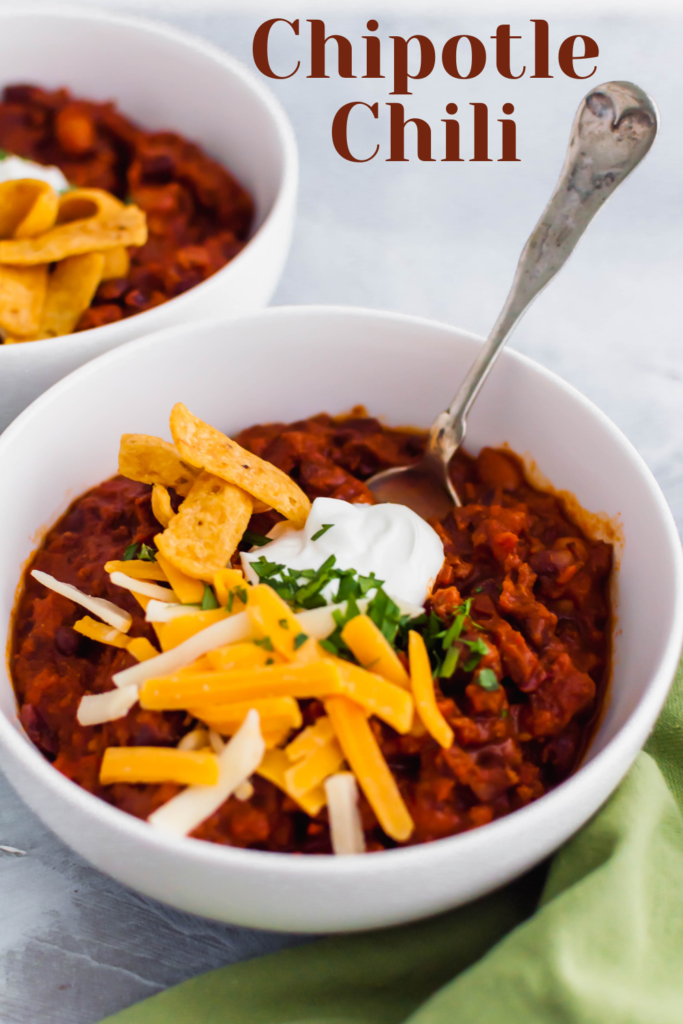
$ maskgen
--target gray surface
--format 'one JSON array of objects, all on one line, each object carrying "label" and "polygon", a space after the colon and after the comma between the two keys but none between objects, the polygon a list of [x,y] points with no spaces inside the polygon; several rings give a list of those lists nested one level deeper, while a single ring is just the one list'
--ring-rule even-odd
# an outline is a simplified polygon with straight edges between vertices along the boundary
[{"label": "gray surface", "polygon": [[[348,164],[333,151],[330,140],[331,117],[341,104],[356,99],[387,102],[389,83],[308,79],[300,76],[272,85],[293,119],[303,157],[300,214],[291,259],[276,297],[277,303],[340,303],[389,308],[436,318],[485,334],[506,294],[516,258],[557,178],[573,113],[587,86],[556,75],[553,80],[506,82],[490,72],[471,82],[454,82],[442,74],[414,84],[414,95],[404,99],[407,115],[424,117],[437,127],[446,102],[489,102],[493,121],[503,101],[517,105],[520,164],[384,163]],[[680,171],[683,153],[679,71],[683,21],[595,19],[583,15],[551,23],[555,45],[568,34],[587,31],[602,45],[598,73],[590,83],[628,77],[650,91],[661,106],[664,127],[652,153],[596,221],[568,267],[527,316],[511,344],[578,386],[624,430],[654,471],[681,525],[683,518],[683,358],[680,349],[683,252]],[[25,857],[0,853],[0,1024],[91,1024],[105,1015],[198,972],[278,947],[286,939],[206,922],[174,911],[128,891],[94,871],[58,842],[0,780],[0,842],[26,851]],[[263,14],[250,19],[221,16],[174,18],[176,23],[206,36],[250,63],[251,38]],[[381,17],[381,35],[421,33],[443,40],[458,31],[487,38],[495,27],[495,18],[460,18],[453,21]],[[328,16],[327,28],[357,39],[366,19]],[[529,64],[531,46],[525,37],[520,50]],[[513,26],[528,35],[526,17]]]}]

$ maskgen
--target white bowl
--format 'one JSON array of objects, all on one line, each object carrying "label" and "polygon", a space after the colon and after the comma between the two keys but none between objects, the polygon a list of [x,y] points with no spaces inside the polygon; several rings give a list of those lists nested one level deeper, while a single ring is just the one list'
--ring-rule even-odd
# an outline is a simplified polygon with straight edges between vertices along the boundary
[{"label": "white bowl", "polygon": [[[583,766],[575,775],[533,804],[471,832],[423,845],[356,857],[300,856],[234,849],[189,838],[170,838],[85,792],[54,769],[28,741],[18,721],[12,687],[6,675],[0,684],[0,763],[23,798],[60,837],[100,869],[140,891],[188,911],[226,921],[265,928],[310,931],[341,931],[393,924],[435,913],[472,899],[512,879],[551,853],[592,815],[622,779],[647,736],[663,704],[678,661],[683,635],[681,548],[671,515],[653,476],[627,440],[603,414],[563,381],[519,354],[506,350],[471,414],[466,448],[507,443],[519,454],[528,454],[555,486],[573,492],[583,507],[619,520],[624,542],[617,559],[614,671],[609,706]],[[0,617],[8,624],[22,567],[36,544],[37,531],[53,522],[76,496],[115,471],[119,435],[129,430],[167,435],[172,403],[182,399],[196,414],[230,432],[265,420],[294,420],[323,410],[338,414],[361,402],[389,423],[425,426],[446,405],[482,342],[471,335],[433,322],[393,314],[351,309],[302,307],[273,309],[240,318],[173,328],[131,343],[81,368],[36,401],[0,438],[0,475],[7,498],[0,506]]]},{"label": "white bowl", "polygon": [[161,306],[109,325],[55,339],[0,347],[0,431],[41,392],[81,364],[124,342],[177,323],[265,307],[278,283],[289,248],[295,210],[298,169],[297,148],[290,122],[275,97],[253,73],[218,48],[161,23],[100,13],[49,8],[0,10],[0,86],[13,83],[33,83],[48,88],[67,86],[75,95],[102,101],[114,99],[122,113],[150,129],[172,129],[203,146],[209,154],[225,165],[252,194],[257,208],[250,242],[230,263],[204,282]]}]

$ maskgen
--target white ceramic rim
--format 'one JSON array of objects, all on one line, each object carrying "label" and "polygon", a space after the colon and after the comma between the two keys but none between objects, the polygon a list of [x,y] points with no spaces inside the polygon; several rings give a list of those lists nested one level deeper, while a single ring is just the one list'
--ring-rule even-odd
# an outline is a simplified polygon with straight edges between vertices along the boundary
[{"label": "white ceramic rim", "polygon": [[[123,838],[141,842],[154,849],[176,851],[186,867],[242,867],[267,873],[276,868],[285,880],[330,880],[331,876],[360,877],[385,866],[409,868],[428,869],[432,860],[442,860],[454,843],[475,859],[480,847],[506,843],[509,834],[524,827],[531,832],[538,832],[552,803],[556,817],[572,805],[574,791],[602,775],[624,777],[618,766],[624,760],[621,750],[641,749],[664,704],[680,659],[683,646],[683,552],[674,519],[656,480],[639,453],[612,421],[574,387],[520,352],[509,349],[509,355],[563,389],[598,418],[605,432],[617,440],[649,483],[651,491],[661,513],[679,581],[672,618],[676,624],[663,651],[649,686],[625,724],[603,749],[556,788],[534,802],[488,824],[463,833],[424,844],[374,852],[371,857],[297,856],[286,853],[239,849],[189,837],[172,837],[150,827],[147,823],[105,803],[62,775],[42,756],[32,743],[0,715],[0,742],[21,761],[28,772],[65,802],[96,818]],[[0,436],[0,451],[12,442],[15,433],[41,409],[70,388],[74,379],[81,379],[120,359],[128,359],[131,347],[156,346],[173,334],[187,330],[186,323],[125,343],[79,368],[38,397]],[[453,330],[453,326],[425,318],[359,307],[333,306],[272,307],[257,313],[228,316],[192,324],[196,331],[207,325],[227,324],[264,317],[296,317],[321,310],[340,317],[360,315],[384,321],[408,323],[418,327]],[[458,329],[458,333],[483,344],[482,337]]]},{"label": "white ceramic rim", "polygon": [[[298,185],[299,164],[297,143],[293,128],[285,109],[267,86],[243,63],[218,47],[190,33],[153,19],[101,11],[70,5],[42,4],[26,8],[16,5],[0,9],[0,32],[5,19],[49,16],[125,26],[160,36],[191,49],[228,70],[255,94],[271,116],[282,153],[282,175],[276,196],[268,212],[243,249],[224,266],[209,278],[159,306],[134,315],[136,325],[140,323],[141,335],[154,331],[159,308],[166,310],[171,302],[175,310],[181,310],[181,306],[200,297],[202,290],[240,263],[245,252],[295,202]],[[81,337],[106,340],[110,335],[116,334],[121,321],[82,332]],[[42,342],[49,342],[51,352],[67,351],[74,333],[59,338],[43,339],[30,343],[31,349]],[[4,346],[0,345],[0,360]]]}]

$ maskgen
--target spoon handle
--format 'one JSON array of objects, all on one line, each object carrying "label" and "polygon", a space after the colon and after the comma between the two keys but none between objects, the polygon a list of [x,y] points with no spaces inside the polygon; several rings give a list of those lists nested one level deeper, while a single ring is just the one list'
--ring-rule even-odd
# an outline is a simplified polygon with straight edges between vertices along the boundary
[{"label": "spoon handle", "polygon": [[429,451],[447,464],[464,439],[467,415],[503,346],[529,305],[566,262],[589,223],[603,204],[646,154],[653,142],[658,128],[658,111],[652,99],[636,85],[626,82],[609,82],[594,89],[582,100],[573,125],[566,159],[556,188],[522,252],[511,288],[503,308],[487,340],[466,376],[450,407],[437,418],[430,431]]}]

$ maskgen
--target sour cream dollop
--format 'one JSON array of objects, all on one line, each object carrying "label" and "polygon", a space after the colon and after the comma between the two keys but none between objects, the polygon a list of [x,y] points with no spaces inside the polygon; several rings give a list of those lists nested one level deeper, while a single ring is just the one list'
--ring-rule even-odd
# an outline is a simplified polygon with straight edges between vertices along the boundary
[{"label": "sour cream dollop", "polygon": [[[336,568],[353,569],[365,577],[374,572],[376,578],[384,581],[384,589],[391,598],[419,606],[424,604],[444,560],[443,544],[437,533],[411,509],[401,505],[388,503],[375,505],[353,504],[333,498],[316,498],[313,503],[310,514],[303,529],[298,530],[286,524],[278,524],[271,533],[272,542],[241,556],[246,578],[253,583],[258,583],[258,576],[250,564],[261,557],[293,569],[317,569],[333,554],[336,559]],[[338,584],[335,580],[322,594],[329,600],[335,595]]]},{"label": "sour cream dollop", "polygon": [[45,181],[49,184],[59,193],[70,189],[69,183],[59,168],[55,166],[46,166],[13,155],[9,155],[0,159],[0,182],[23,179],[29,179]]}]

